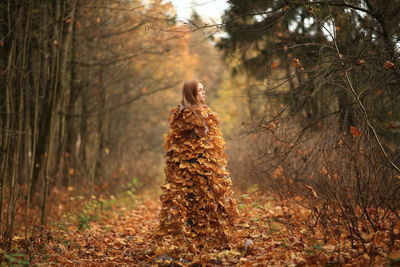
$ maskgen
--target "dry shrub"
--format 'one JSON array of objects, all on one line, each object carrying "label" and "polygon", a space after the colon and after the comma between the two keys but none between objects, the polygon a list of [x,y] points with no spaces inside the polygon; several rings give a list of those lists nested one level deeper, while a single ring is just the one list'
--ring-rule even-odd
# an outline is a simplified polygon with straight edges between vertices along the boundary
[{"label": "dry shrub", "polygon": [[[292,119],[281,123],[275,121],[247,131],[243,136],[232,144],[229,152],[231,156],[230,167],[237,184],[244,188],[257,184],[262,191],[270,191],[285,199],[294,196],[301,196],[302,204],[312,211],[310,228],[318,224],[322,226],[325,232],[325,237],[332,236],[339,238],[342,233],[346,233],[353,242],[357,242],[368,252],[369,247],[365,247],[378,232],[385,232],[388,247],[393,246],[396,236],[393,232],[393,228],[399,220],[400,194],[400,180],[398,174],[389,164],[377,143],[367,130],[350,128],[348,133],[338,133],[337,127],[330,127],[320,122],[303,127]],[[395,162],[395,155],[391,155]]]}]

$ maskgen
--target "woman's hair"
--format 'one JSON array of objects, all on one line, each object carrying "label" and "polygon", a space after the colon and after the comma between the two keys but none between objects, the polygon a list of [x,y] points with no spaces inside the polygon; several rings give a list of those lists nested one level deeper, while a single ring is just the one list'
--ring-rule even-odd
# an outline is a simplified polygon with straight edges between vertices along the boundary
[{"label": "woman's hair", "polygon": [[198,91],[198,84],[201,83],[201,80],[188,80],[184,82],[182,90],[182,97],[181,104],[186,107],[192,108],[200,107],[204,105],[204,103],[198,101],[197,97]]},{"label": "woman's hair", "polygon": [[197,99],[198,89],[198,84],[201,83],[201,80],[186,80],[184,83],[182,90],[182,97],[181,104],[185,107],[189,108],[195,115],[195,116],[201,120],[203,125],[207,128],[204,118],[202,118],[201,113],[202,109],[205,107],[205,103],[201,102]]}]

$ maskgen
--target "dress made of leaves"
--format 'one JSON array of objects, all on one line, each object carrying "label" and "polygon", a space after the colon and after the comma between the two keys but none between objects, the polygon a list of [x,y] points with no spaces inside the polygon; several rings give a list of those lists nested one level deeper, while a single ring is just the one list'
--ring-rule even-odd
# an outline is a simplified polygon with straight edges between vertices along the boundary
[{"label": "dress made of leaves", "polygon": [[238,215],[236,204],[231,188],[232,182],[226,169],[227,159],[224,151],[225,145],[222,135],[218,127],[218,119],[216,115],[209,107],[204,106],[198,112],[180,105],[171,110],[169,119],[170,129],[165,138],[166,164],[165,170],[166,182],[162,187],[160,221],[158,229],[158,249],[162,249],[163,253],[178,254],[186,253],[193,254],[209,251],[229,248],[232,240],[232,230],[235,219]]}]

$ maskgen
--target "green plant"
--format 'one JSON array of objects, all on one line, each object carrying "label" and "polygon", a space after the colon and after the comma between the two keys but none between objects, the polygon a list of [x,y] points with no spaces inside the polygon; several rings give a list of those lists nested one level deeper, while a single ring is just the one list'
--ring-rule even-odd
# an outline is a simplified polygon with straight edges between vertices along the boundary
[{"label": "green plant", "polygon": [[239,210],[242,210],[246,208],[248,206],[244,204],[238,204],[237,206]]},{"label": "green plant", "polygon": [[93,219],[92,216],[89,215],[84,213],[85,214],[79,214],[77,217],[79,223],[78,226],[78,230],[86,229],[90,229],[90,223],[92,220]]},{"label": "green plant", "polygon": [[132,178],[130,182],[129,181],[127,185],[128,191],[135,192],[136,190],[141,184],[140,180],[138,178],[134,177],[135,178]]},{"label": "green plant", "polygon": [[317,240],[310,239],[312,242],[312,248],[314,249],[321,250],[323,248],[323,244]]},{"label": "green plant", "polygon": [[251,220],[255,222],[259,222],[260,220],[259,215],[257,215],[251,218]]},{"label": "green plant", "polygon": [[4,258],[6,261],[5,263],[1,263],[0,267],[7,266],[13,267],[20,266],[29,266],[30,263],[29,260],[26,260],[27,256],[27,255],[20,253],[13,253],[11,254],[4,254]]},{"label": "green plant", "polygon": [[387,257],[388,262],[389,260],[389,265],[390,267],[393,266],[399,266],[400,264],[400,257],[397,258]]}]

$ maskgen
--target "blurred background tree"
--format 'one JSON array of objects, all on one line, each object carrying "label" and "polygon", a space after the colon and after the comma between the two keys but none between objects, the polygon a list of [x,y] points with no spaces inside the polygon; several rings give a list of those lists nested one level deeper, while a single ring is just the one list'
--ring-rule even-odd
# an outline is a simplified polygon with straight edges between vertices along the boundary
[{"label": "blurred background tree", "polygon": [[[260,129],[270,130],[277,121],[283,123],[289,119],[303,129],[318,132],[324,127],[337,130],[338,135],[348,136],[350,126],[368,132],[373,130],[368,126],[363,109],[359,106],[358,99],[367,112],[368,120],[376,131],[384,149],[394,160],[399,151],[399,132],[387,127],[399,120],[399,76],[397,47],[399,38],[399,16],[393,16],[390,8],[399,4],[395,1],[389,1],[383,4],[373,1],[321,1],[317,2],[299,1],[229,1],[231,7],[225,12],[224,23],[228,36],[223,38],[218,44],[225,52],[226,59],[230,59],[234,56],[240,58],[240,64],[231,67],[232,75],[244,75],[250,80],[247,87],[249,120]],[[349,86],[345,71],[350,79],[354,93]]]},{"label": "blurred background tree", "polygon": [[75,1],[5,1],[0,4],[0,67],[1,71],[0,110],[1,153],[0,172],[0,232],[3,238],[2,245],[9,249],[14,232],[25,225],[25,238],[29,237],[33,225],[46,223],[47,214],[55,212],[59,202],[68,205],[69,196],[85,196],[115,194],[123,190],[134,179],[138,180],[137,187],[158,186],[163,180],[163,133],[167,131],[167,120],[169,109],[180,101],[180,88],[183,80],[205,75],[206,60],[213,60],[214,74],[204,79],[212,86],[219,77],[222,61],[212,55],[216,50],[206,41],[188,34],[194,30],[187,24],[177,23],[172,3],[159,1],[135,1],[115,0]]},{"label": "blurred background tree", "polygon": [[247,111],[241,119],[244,123],[243,138],[236,142],[230,154],[235,155],[233,171],[242,186],[252,188],[256,185],[263,191],[272,191],[284,197],[299,195],[313,212],[314,218],[328,228],[343,225],[349,229],[354,239],[363,241],[360,224],[376,232],[378,221],[383,220],[389,224],[390,220],[382,214],[371,217],[366,210],[379,207],[391,208],[394,216],[398,216],[397,208],[400,202],[399,168],[400,164],[400,115],[399,58],[400,16],[393,11],[400,3],[396,1],[353,0],[345,1],[328,0],[318,1],[249,1],[229,0],[229,6],[223,17],[224,30],[228,33],[218,43],[218,47],[224,51],[225,58],[229,63],[236,57],[238,63],[229,65],[232,76],[246,81],[244,86],[235,88],[236,95],[247,95]]}]

